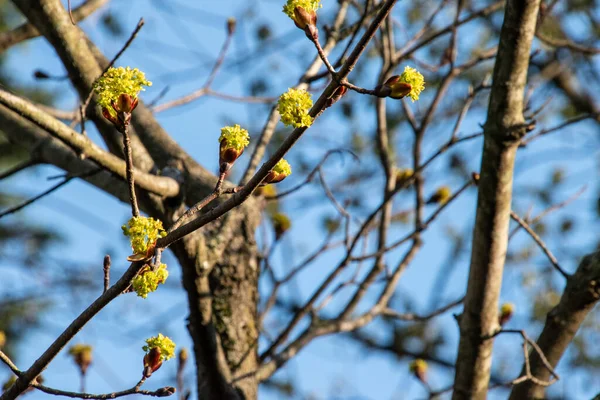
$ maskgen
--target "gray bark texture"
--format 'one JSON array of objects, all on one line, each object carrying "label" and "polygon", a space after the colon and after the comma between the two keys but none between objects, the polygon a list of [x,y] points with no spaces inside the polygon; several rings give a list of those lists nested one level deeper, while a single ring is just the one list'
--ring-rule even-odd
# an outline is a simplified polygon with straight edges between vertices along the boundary
[{"label": "gray bark texture", "polygon": [[540,0],[507,0],[506,8],[494,70],[487,119],[484,129],[484,145],[481,165],[476,218],[473,236],[471,261],[464,310],[459,319],[460,335],[453,399],[486,399],[491,367],[493,341],[489,338],[498,328],[498,303],[507,248],[511,205],[514,162],[519,141],[526,132],[523,111],[524,91],[527,75],[531,45],[535,30]]}]

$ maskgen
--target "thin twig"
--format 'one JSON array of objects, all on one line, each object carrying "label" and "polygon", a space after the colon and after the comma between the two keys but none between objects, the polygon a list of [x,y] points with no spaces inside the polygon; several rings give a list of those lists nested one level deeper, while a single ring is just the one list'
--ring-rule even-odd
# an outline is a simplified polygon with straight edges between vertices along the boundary
[{"label": "thin twig", "polygon": [[135,182],[133,172],[133,159],[132,152],[131,143],[129,135],[129,123],[125,122],[120,130],[123,136],[123,141],[124,151],[126,166],[126,177],[128,185],[130,201],[132,212],[132,217],[138,217],[140,214],[135,191]]},{"label": "thin twig", "polygon": [[403,321],[417,321],[419,322],[426,321],[440,315],[453,308],[463,303],[464,297],[463,297],[453,302],[452,302],[445,306],[428,314],[424,315],[420,315],[412,313],[399,313],[396,311],[389,308],[384,309],[379,313],[383,316]]},{"label": "thin twig", "polygon": [[104,288],[103,293],[104,293],[109,290],[110,284],[110,275],[111,259],[110,255],[106,254],[103,261],[103,265],[104,281],[103,279],[104,284]]},{"label": "thin twig", "polygon": [[[523,350],[525,363],[526,374],[522,377],[518,378],[512,382],[515,384],[527,380],[533,381],[536,385],[545,386],[549,386],[556,382],[560,377],[553,368],[543,352],[536,342],[530,338],[524,330],[510,329],[501,329],[488,338],[493,338],[503,333],[518,334],[523,338],[524,342]],[[529,353],[526,344],[529,344],[538,355],[542,363],[554,378],[549,381],[542,381],[531,374],[530,368]]]},{"label": "thin twig", "polygon": [[555,269],[566,279],[567,279],[571,276],[562,269],[556,258],[543,241],[530,226],[528,223],[521,218],[511,209],[510,215],[512,219],[518,223],[521,227],[527,231],[527,232],[546,255],[549,260]]},{"label": "thin twig", "polygon": [[[102,72],[96,79],[96,81],[106,73],[116,62],[132,43],[145,23],[144,19],[140,18],[134,30],[122,48],[117,53]],[[93,88],[94,84],[91,84],[92,87],[82,106],[81,106],[84,111],[87,111],[88,108],[94,93]],[[73,123],[75,124],[80,121],[74,120]],[[82,119],[82,124],[84,123]],[[84,115],[85,118],[85,112]]]},{"label": "thin twig", "polygon": [[85,178],[93,175],[99,173],[102,169],[95,169],[89,172],[82,174],[73,175],[69,175],[62,181],[43,192],[27,200],[20,204],[10,208],[0,213],[0,218],[1,218],[19,211],[40,199],[52,193],[68,183],[75,178]]},{"label": "thin twig", "polygon": [[[234,32],[234,30],[227,29],[227,35],[214,65],[204,85],[199,89],[185,96],[156,106],[152,108],[152,112],[159,112],[182,105],[186,104],[206,95],[211,95],[237,101],[244,101],[243,98],[221,94],[213,91],[210,88],[220,69],[223,63],[231,42]],[[258,98],[253,97],[252,97],[246,99],[256,99]]]},{"label": "thin twig", "polygon": [[68,5],[68,13],[72,24],[75,25],[76,25],[76,23],[73,17],[71,5],[71,0],[69,0],[67,1]]}]

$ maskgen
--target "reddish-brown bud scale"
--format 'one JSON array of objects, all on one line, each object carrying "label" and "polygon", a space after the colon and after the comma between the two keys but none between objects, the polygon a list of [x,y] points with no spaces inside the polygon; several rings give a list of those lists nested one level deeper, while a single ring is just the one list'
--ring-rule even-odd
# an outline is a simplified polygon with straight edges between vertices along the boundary
[{"label": "reddish-brown bud scale", "polygon": [[114,125],[117,126],[119,123],[118,119],[114,117],[113,116],[107,108],[103,108],[102,111],[102,115],[109,121]]},{"label": "reddish-brown bud scale", "polygon": [[85,375],[90,364],[91,364],[92,360],[92,356],[91,351],[83,351],[76,354],[75,358],[75,362],[79,367],[82,374]]},{"label": "reddish-brown bud scale", "polygon": [[280,182],[286,178],[285,174],[278,173],[274,171],[270,171],[263,181],[262,184],[263,185],[269,184],[276,183]]},{"label": "reddish-brown bud scale", "polygon": [[294,17],[293,19],[296,26],[300,29],[304,30],[308,26],[316,26],[317,18],[316,12],[313,11],[311,12],[306,11],[303,7],[297,6],[294,10]]},{"label": "reddish-brown bud scale", "polygon": [[499,321],[498,321],[500,326],[504,326],[511,318],[513,314],[512,312],[507,312],[505,313],[501,313],[499,316]]},{"label": "reddish-brown bud scale", "polygon": [[137,98],[133,98],[128,94],[123,93],[119,95],[116,102],[113,106],[117,112],[130,113],[134,110],[138,102]]},{"label": "reddish-brown bud scale", "polygon": [[162,361],[160,348],[154,347],[145,355],[143,360],[144,366],[144,376],[148,377],[162,366]]},{"label": "reddish-brown bud scale", "polygon": [[394,84],[390,93],[389,97],[396,99],[401,99],[405,97],[411,92],[412,88],[412,87],[409,83],[399,82]]},{"label": "reddish-brown bud scale", "polygon": [[334,93],[332,95],[327,101],[327,107],[331,106],[343,97],[347,92],[347,87],[345,86],[339,86],[339,87],[335,89]]},{"label": "reddish-brown bud scale", "polygon": [[227,30],[229,35],[231,35],[235,32],[236,26],[236,19],[232,17],[229,17],[227,21]]},{"label": "reddish-brown bud scale", "polygon": [[224,138],[220,143],[220,157],[219,162],[220,164],[225,163],[233,163],[242,155],[244,150],[237,150],[233,148],[229,147],[227,142]]}]

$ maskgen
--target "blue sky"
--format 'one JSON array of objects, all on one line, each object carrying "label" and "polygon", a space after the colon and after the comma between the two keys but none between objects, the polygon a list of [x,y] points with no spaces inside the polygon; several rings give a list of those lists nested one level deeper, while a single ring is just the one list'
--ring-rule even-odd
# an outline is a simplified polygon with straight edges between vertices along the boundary
[{"label": "blue sky", "polygon": [[[266,77],[274,90],[281,92],[296,83],[301,68],[314,57],[303,35],[280,10],[282,1],[203,0],[197,2],[140,0],[129,2],[112,1],[110,8],[123,24],[126,36],[116,40],[98,28],[101,12],[89,18],[81,25],[109,58],[116,53],[141,16],[147,21],[139,36],[117,64],[141,68],[155,84],[141,97],[150,102],[168,85],[169,89],[163,102],[189,93],[203,84],[225,37],[225,20],[232,15],[238,18],[238,32],[226,62],[213,87],[227,94],[245,95],[249,77],[272,65],[280,72]],[[164,261],[173,266],[167,287],[145,300],[129,295],[120,297],[84,328],[72,343],[84,342],[94,345],[94,362],[88,373],[87,391],[97,393],[121,390],[135,385],[141,373],[143,340],[159,332],[171,336],[179,346],[191,347],[185,325],[187,305],[175,259],[169,254]],[[426,393],[407,371],[405,363],[400,363],[393,357],[358,348],[345,339],[328,337],[316,340],[278,374],[282,377],[293,377],[305,397],[312,394],[318,399],[423,399]],[[129,249],[119,227],[128,217],[129,207],[84,183],[74,182],[19,215],[8,217],[6,223],[17,223],[25,217],[43,226],[59,227],[66,240],[52,249],[49,257],[57,260],[68,259],[89,273],[89,266],[97,265],[97,283],[100,290],[102,257],[108,252],[113,258],[113,280],[125,266]],[[206,98],[159,115],[158,120],[188,152],[210,170],[217,170],[217,140],[220,127],[234,119],[256,135],[266,119],[265,105],[245,105],[212,98]],[[569,182],[556,197],[563,199],[591,180],[589,172],[598,168],[584,145],[593,139],[593,125],[581,125],[577,138],[554,136],[519,154],[515,188],[543,181],[556,161],[568,166]],[[413,298],[416,311],[426,311],[435,274],[444,265],[449,248],[444,229],[450,224],[467,233],[474,217],[475,190],[471,190],[443,213],[435,228],[424,234],[425,250],[420,252],[398,286],[400,298]],[[72,89],[64,82],[37,82],[32,79],[33,70],[40,68],[59,76],[65,71],[49,45],[39,38],[10,50],[8,71],[23,83],[41,86],[60,95],[57,106],[70,110],[78,103]],[[283,207],[292,216],[302,213],[274,254],[275,270],[282,274],[320,244],[322,215],[335,210],[325,202],[309,209],[298,209],[298,200]],[[52,295],[56,306],[45,318],[46,327],[26,335],[16,363],[23,369],[29,366],[74,317],[98,295],[86,292],[74,296]],[[302,151],[314,151],[316,161],[327,147],[342,142],[336,117],[326,116],[308,132],[321,140],[304,139],[289,155],[292,160]],[[275,38],[285,38],[284,47],[267,59],[251,58],[250,65],[235,62],[262,51],[246,21],[250,12],[260,21],[271,23]],[[48,386],[77,391],[79,383],[76,368],[68,356],[61,353],[44,373]],[[306,299],[337,262],[341,253],[333,251],[303,273],[292,289]],[[33,173],[23,173],[7,182],[8,190],[28,196],[51,184],[44,179],[58,172],[52,167],[41,167]],[[505,364],[516,372],[520,367],[520,340],[506,337],[498,341],[496,365]],[[441,302],[453,301],[464,292],[469,260],[466,254],[459,262]],[[507,271],[501,299],[528,307],[519,274]],[[450,312],[438,319],[432,328],[447,331],[450,339],[444,346],[446,359],[454,358],[458,332]],[[568,383],[558,383],[555,390],[582,390],[586,396],[600,391],[600,383],[586,384],[582,374],[569,374]],[[41,284],[29,282],[16,265],[0,265],[18,290],[47,290]],[[434,163],[428,176],[432,191],[441,181],[457,188],[462,182],[448,177],[446,160]],[[174,384],[175,362],[168,362],[145,384],[146,389]],[[429,380],[436,389],[450,385],[453,374],[434,366]],[[473,156],[468,166],[477,169],[480,139],[464,145],[463,150]],[[470,115],[461,132],[476,132],[485,115]],[[593,192],[591,188],[570,206],[587,212]],[[529,325],[527,312],[517,311],[513,326]],[[572,244],[588,249],[594,238],[576,236]],[[365,132],[373,125],[367,109],[359,114]],[[389,336],[377,322],[368,331],[383,338]],[[305,179],[298,173],[282,184],[289,188]],[[424,153],[431,154],[439,143],[427,141]],[[280,327],[282,315],[276,314],[266,321]],[[392,237],[401,237],[409,228],[393,228]],[[279,397],[266,389],[260,398],[271,400]],[[332,310],[347,296],[344,292],[330,305]],[[27,399],[47,398],[43,393],[29,393]],[[564,260],[568,270],[575,269],[576,260]],[[388,257],[391,264],[403,253],[395,251]],[[516,244],[529,240],[521,232],[515,239]],[[402,136],[398,142],[399,149],[410,144]],[[320,191],[310,187],[303,195],[312,196]],[[525,209],[530,203],[516,199],[515,204]],[[332,2],[326,0],[323,15],[327,16]],[[192,371],[188,369],[188,384],[193,386]],[[410,107],[418,112],[420,105],[410,103]],[[7,375],[5,369],[0,371],[0,381]],[[336,158],[331,163],[332,168],[340,164]],[[381,177],[374,177],[374,184],[381,183]],[[491,399],[504,396],[491,394]]]}]

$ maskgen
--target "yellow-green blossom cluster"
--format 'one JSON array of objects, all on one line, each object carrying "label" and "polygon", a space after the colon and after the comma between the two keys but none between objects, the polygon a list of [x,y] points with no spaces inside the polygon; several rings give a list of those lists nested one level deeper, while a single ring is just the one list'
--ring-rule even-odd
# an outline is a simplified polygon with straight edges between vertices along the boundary
[{"label": "yellow-green blossom cluster", "polygon": [[509,314],[513,313],[514,309],[514,304],[510,303],[503,303],[500,310],[501,314]]},{"label": "yellow-green blossom cluster", "polygon": [[280,174],[287,176],[291,175],[292,171],[291,166],[286,160],[282,158],[274,167],[273,170],[275,173]]},{"label": "yellow-green blossom cluster", "polygon": [[147,254],[154,246],[158,238],[166,236],[166,233],[160,220],[149,217],[137,216],[139,217],[132,217],[127,224],[122,226],[123,234],[130,238],[131,246],[133,250],[134,254]]},{"label": "yellow-green blossom cluster", "polygon": [[409,371],[412,373],[424,373],[428,370],[428,365],[426,361],[422,359],[416,359],[409,364]]},{"label": "yellow-green blossom cluster", "polygon": [[444,204],[450,199],[452,195],[451,190],[448,186],[440,186],[434,193],[430,198],[428,201],[429,205],[435,203],[443,205]]},{"label": "yellow-green blossom cluster", "polygon": [[288,0],[286,4],[285,4],[282,11],[292,19],[295,19],[294,11],[296,7],[302,7],[305,11],[309,12],[315,12],[322,7],[319,0]]},{"label": "yellow-green blossom cluster", "polygon": [[162,263],[154,271],[148,267],[146,267],[132,280],[132,287],[139,297],[146,298],[149,293],[156,291],[159,284],[164,284],[169,275],[166,264]]},{"label": "yellow-green blossom cluster", "polygon": [[272,221],[274,226],[276,229],[280,229],[284,231],[288,230],[291,226],[291,221],[287,215],[283,213],[275,213],[272,217]]},{"label": "yellow-green blossom cluster", "polygon": [[72,346],[71,346],[68,351],[70,355],[77,356],[86,353],[90,353],[93,349],[91,345],[81,344],[76,344]]},{"label": "yellow-green blossom cluster", "polygon": [[413,68],[406,66],[403,72],[400,76],[399,81],[411,85],[411,89],[408,95],[412,100],[413,102],[419,99],[419,94],[423,91],[425,87],[425,83],[423,75]]},{"label": "yellow-green blossom cluster", "polygon": [[311,125],[313,121],[313,119],[308,113],[313,104],[310,94],[305,90],[301,90],[290,88],[287,92],[281,95],[278,102],[278,110],[281,116],[281,121],[286,125],[291,125],[297,128],[300,127],[307,127]]},{"label": "yellow-green blossom cluster", "polygon": [[169,337],[163,336],[160,332],[157,337],[152,337],[146,340],[146,345],[141,348],[148,354],[153,348],[157,348],[160,352],[161,360],[165,361],[173,357],[175,353],[175,344]]},{"label": "yellow-green blossom cluster", "polygon": [[247,130],[240,127],[241,126],[237,124],[233,126],[226,126],[221,129],[221,134],[219,138],[220,143],[225,140],[228,148],[232,148],[237,151],[243,150],[250,142],[250,138],[249,134]]},{"label": "yellow-green blossom cluster", "polygon": [[102,107],[108,109],[111,114],[115,115],[111,105],[116,102],[121,94],[126,94],[130,96],[134,99],[138,96],[139,92],[145,90],[143,86],[150,86],[153,84],[145,78],[145,74],[137,68],[132,69],[129,67],[119,67],[117,68],[111,67],[98,79],[94,85],[94,89],[98,96],[98,104]]}]

